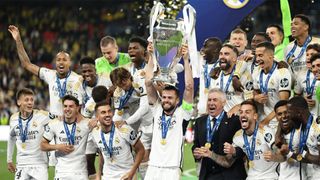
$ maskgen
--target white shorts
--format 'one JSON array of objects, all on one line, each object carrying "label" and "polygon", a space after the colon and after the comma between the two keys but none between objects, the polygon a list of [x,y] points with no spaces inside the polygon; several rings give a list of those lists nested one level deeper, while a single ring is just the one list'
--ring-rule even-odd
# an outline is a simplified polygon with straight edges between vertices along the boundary
[{"label": "white shorts", "polygon": [[70,173],[66,173],[60,172],[62,173],[56,173],[54,179],[55,180],[88,180],[88,175],[87,173],[77,172]]},{"label": "white shorts", "polygon": [[147,126],[141,126],[140,129],[142,132],[142,134],[140,140],[142,144],[143,144],[145,149],[148,150],[146,149],[151,149],[152,137],[153,128],[153,124],[151,124]]},{"label": "white shorts", "polygon": [[86,154],[96,154],[97,150],[97,148],[95,144],[92,136],[91,133],[89,133],[87,141],[86,150]]},{"label": "white shorts", "polygon": [[171,167],[173,168],[167,167],[157,167],[149,165],[146,173],[145,180],[179,180],[181,176],[181,172],[180,168],[176,167]]},{"label": "white shorts", "polygon": [[48,169],[47,165],[29,165],[25,166],[17,166],[17,170],[15,174],[15,180],[48,180]]}]

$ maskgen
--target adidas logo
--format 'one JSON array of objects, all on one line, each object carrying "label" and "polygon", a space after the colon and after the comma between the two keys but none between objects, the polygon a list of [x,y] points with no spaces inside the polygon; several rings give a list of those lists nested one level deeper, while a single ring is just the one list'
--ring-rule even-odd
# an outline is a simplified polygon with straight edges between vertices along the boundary
[{"label": "adidas logo", "polygon": [[61,134],[65,134],[64,130],[63,130],[59,133]]}]

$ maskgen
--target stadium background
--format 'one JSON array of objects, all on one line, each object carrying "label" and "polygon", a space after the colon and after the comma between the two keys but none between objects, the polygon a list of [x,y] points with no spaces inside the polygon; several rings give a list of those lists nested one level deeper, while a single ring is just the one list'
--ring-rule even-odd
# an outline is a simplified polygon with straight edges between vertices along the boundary
[{"label": "stadium background", "polygon": [[[32,62],[39,65],[54,68],[52,63],[53,57],[58,51],[63,50],[70,52],[73,63],[73,68],[77,73],[79,59],[84,56],[90,56],[94,58],[101,56],[99,45],[100,38],[106,35],[110,35],[116,38],[118,44],[121,52],[127,52],[128,41],[131,36],[138,35],[147,38],[148,34],[149,14],[153,4],[151,0],[138,1],[128,0],[71,0],[67,1],[57,0],[58,1],[50,0],[2,0],[0,3],[0,125],[7,125],[9,116],[17,110],[14,97],[16,90],[22,87],[31,87],[36,93],[36,108],[47,109],[48,103],[48,97],[47,86],[41,81],[30,73],[22,69],[19,62],[14,41],[7,30],[8,25],[13,24],[18,26],[28,54]],[[264,31],[268,24],[274,23],[281,24],[281,16],[279,4],[279,0],[267,0],[258,7],[245,18],[239,21],[239,26],[248,32],[248,40],[250,40],[254,32]],[[289,0],[292,17],[296,14],[303,13],[309,16],[312,21],[312,35],[320,35],[320,0]],[[186,149],[184,168],[184,179],[194,179],[194,164],[190,149],[191,144],[186,144]],[[6,141],[0,141],[0,179],[13,179],[6,168]],[[175,17],[186,2],[186,0],[160,0],[165,6],[170,17]],[[0,133],[0,139],[5,139],[7,135],[1,128]],[[202,29],[196,29],[198,32]]]}]

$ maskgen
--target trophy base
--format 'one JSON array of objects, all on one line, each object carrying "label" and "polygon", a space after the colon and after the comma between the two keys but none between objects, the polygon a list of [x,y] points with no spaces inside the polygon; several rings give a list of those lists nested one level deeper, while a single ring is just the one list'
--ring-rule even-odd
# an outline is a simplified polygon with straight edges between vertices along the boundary
[{"label": "trophy base", "polygon": [[158,81],[161,82],[174,85],[174,84],[178,83],[177,78],[175,78],[171,76],[167,73],[162,73],[158,75],[153,78],[153,81],[156,82]]}]

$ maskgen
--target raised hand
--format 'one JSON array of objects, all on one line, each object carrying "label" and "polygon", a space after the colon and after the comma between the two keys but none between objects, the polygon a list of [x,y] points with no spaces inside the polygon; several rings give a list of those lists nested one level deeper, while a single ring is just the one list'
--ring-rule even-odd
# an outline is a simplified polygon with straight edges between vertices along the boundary
[{"label": "raised hand", "polygon": [[8,30],[11,34],[15,41],[19,40],[20,38],[20,34],[19,30],[16,26],[12,25],[9,25]]}]

